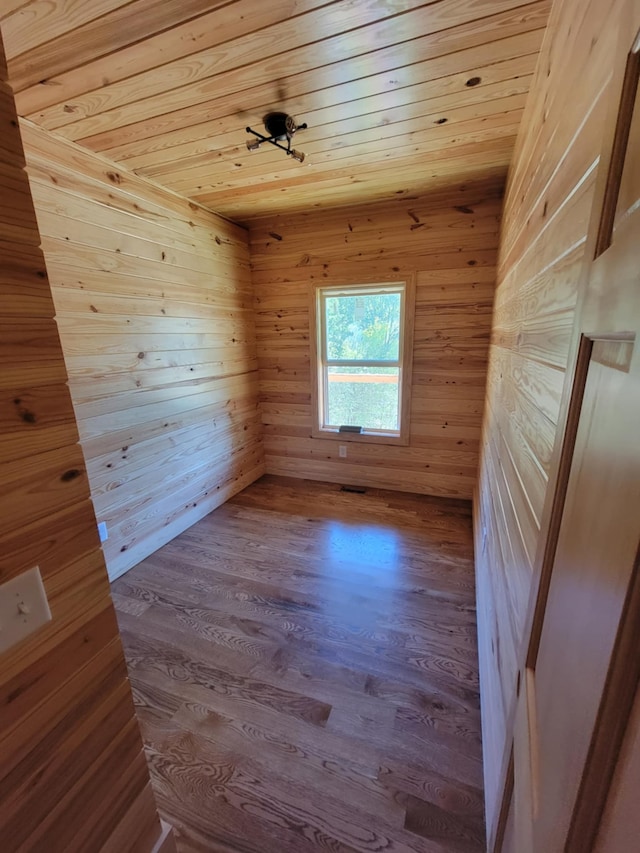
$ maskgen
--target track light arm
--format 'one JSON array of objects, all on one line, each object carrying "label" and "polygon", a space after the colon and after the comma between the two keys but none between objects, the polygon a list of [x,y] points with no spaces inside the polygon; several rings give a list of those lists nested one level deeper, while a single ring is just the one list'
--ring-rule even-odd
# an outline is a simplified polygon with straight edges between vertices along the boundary
[{"label": "track light arm", "polygon": [[[248,150],[256,150],[263,142],[267,142],[284,151],[289,155],[300,162],[304,162],[305,156],[303,153],[291,148],[291,141],[293,133],[298,130],[307,129],[307,124],[305,123],[286,130],[284,133],[282,128],[278,128],[278,132],[270,136],[266,136],[254,130],[250,127],[246,127],[246,132],[251,134],[257,138],[257,142],[246,141]],[[282,144],[277,140],[284,140],[285,137],[287,141],[287,146]],[[267,131],[272,130],[267,124]],[[286,118],[283,113],[274,115],[281,115]],[[290,120],[292,124],[294,120]]]}]

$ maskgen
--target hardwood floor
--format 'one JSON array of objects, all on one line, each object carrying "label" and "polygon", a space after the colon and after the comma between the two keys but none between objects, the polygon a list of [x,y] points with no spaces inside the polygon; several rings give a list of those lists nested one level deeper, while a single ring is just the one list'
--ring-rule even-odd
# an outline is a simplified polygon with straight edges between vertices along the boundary
[{"label": "hardwood floor", "polygon": [[476,853],[484,849],[480,722],[470,503],[367,489],[364,494],[341,491],[336,485],[266,476],[208,516],[113,584],[113,591],[135,699],[160,812],[175,827],[179,850],[239,853],[303,853],[363,851],[398,853]]}]

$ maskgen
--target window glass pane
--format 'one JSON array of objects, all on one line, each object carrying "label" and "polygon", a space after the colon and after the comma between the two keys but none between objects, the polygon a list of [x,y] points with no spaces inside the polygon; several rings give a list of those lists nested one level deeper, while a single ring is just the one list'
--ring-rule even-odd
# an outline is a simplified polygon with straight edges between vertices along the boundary
[{"label": "window glass pane", "polygon": [[361,426],[366,429],[373,429],[395,431],[399,429],[399,368],[357,367],[329,367],[327,378],[326,422],[324,426],[335,427],[346,425]]},{"label": "window glass pane", "polygon": [[372,294],[348,296],[328,296],[325,302],[326,314],[327,358],[332,359],[365,360],[390,360],[395,361],[399,360],[400,315],[401,293],[372,293]]}]

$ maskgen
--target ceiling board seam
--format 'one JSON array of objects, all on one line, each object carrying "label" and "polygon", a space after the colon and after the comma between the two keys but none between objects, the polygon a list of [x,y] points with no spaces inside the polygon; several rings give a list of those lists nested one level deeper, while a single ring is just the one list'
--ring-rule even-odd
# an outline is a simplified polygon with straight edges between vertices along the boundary
[{"label": "ceiling board seam", "polygon": [[[99,22],[135,4],[140,0],[129,0],[124,4],[116,9],[110,10],[70,30],[65,31],[64,36],[70,35]],[[180,20],[179,25],[188,24],[199,18],[219,9],[234,5],[242,0],[227,0],[213,9],[197,13]],[[131,41],[117,49],[119,50],[135,46],[142,43],[148,39],[166,32],[174,28],[177,24],[173,23],[152,32],[147,36]],[[56,36],[12,57],[8,64],[17,63],[30,53],[34,52],[56,41],[60,36]],[[105,53],[98,53],[89,60],[79,65],[72,65],[65,71],[58,72],[59,75],[72,70],[80,69],[85,65],[111,55],[114,50],[105,50]],[[34,85],[29,84],[15,91],[19,92]],[[29,4],[34,0],[28,0]]]},{"label": "ceiling board seam", "polygon": [[[489,109],[497,101],[508,101],[514,99],[524,99],[524,94],[517,93],[509,96],[498,96],[481,102],[489,108],[486,113],[481,113],[468,119],[452,120],[451,116],[460,111],[472,109],[474,105],[470,104],[439,110],[428,110],[419,116],[415,115],[408,119],[399,119],[384,125],[384,127],[392,127],[396,125],[405,124],[409,125],[417,119],[423,119],[448,113],[447,128],[456,127],[468,121],[490,119],[512,112],[522,113],[523,105],[515,106],[509,109]],[[210,143],[211,147],[192,155],[190,159],[208,154],[212,154],[224,147],[232,147],[235,143],[222,142],[215,144],[217,139],[228,138],[230,131],[216,136],[206,136],[199,139],[205,139]],[[174,158],[169,154],[175,148],[183,144],[191,144],[200,140],[196,138],[164,148],[158,149],[158,153],[166,151],[167,157],[151,165],[154,168],[174,162]],[[348,130],[349,136],[373,131],[382,126],[379,121],[357,130]],[[314,135],[313,144],[318,143],[335,138],[335,133],[322,130],[323,136]],[[145,162],[128,166],[137,173],[137,169],[146,170],[149,175],[149,164]],[[325,128],[333,128],[341,122],[325,122],[319,125],[313,125],[314,130]],[[435,122],[419,131],[409,131],[410,134],[431,130],[436,131],[438,126]],[[374,113],[363,114],[357,118],[380,115],[388,111],[381,110]],[[400,131],[385,138],[394,139],[406,131]],[[125,163],[136,158],[135,156],[130,158],[125,157],[120,161]],[[341,146],[335,149],[341,151],[350,146]]]},{"label": "ceiling board seam", "polygon": [[15,8],[5,13],[0,13],[0,24],[4,20],[21,11],[33,1],[31,0],[25,0],[22,4]]},{"label": "ceiling board seam", "polygon": [[[119,105],[108,110],[101,111],[85,117],[75,122],[70,122],[53,129],[58,130],[63,127],[67,130],[80,126],[88,119],[94,118],[98,116],[106,116],[119,110],[123,107],[130,108],[137,103],[143,103],[150,98],[146,98],[136,101],[130,101],[124,105]],[[513,57],[495,62],[489,63],[480,67],[472,66],[473,69],[481,73],[484,69],[514,61],[514,59],[520,59],[527,56],[538,57],[538,51],[529,51],[531,52],[519,54],[517,57]],[[452,74],[446,74],[441,77],[436,77],[429,81],[430,83],[434,80],[443,80],[450,77],[452,78],[472,69],[463,69],[463,71],[458,71]],[[156,120],[163,116],[170,115],[175,112],[179,112],[181,110],[170,110],[169,112],[156,114],[145,120]],[[178,94],[180,90],[188,90],[192,84],[186,84],[167,91]],[[75,141],[85,143],[98,133],[85,137],[79,137]],[[394,90],[395,92],[413,88],[414,84],[410,84],[406,86],[401,86]],[[243,91],[251,91],[251,86],[249,88],[232,93],[240,97]],[[361,99],[355,98],[350,100],[341,102],[342,104],[347,103],[353,103]],[[117,127],[124,128],[130,125],[124,124]],[[213,77],[204,79],[215,79],[215,74]],[[153,100],[161,96],[153,96]],[[306,93],[306,95],[313,94],[310,92]],[[189,107],[199,106],[194,104]],[[138,122],[132,122],[133,125]],[[206,101],[200,103],[207,103]]]},{"label": "ceiling board seam", "polygon": [[[340,39],[351,33],[386,24],[392,20],[409,15],[428,7],[444,2],[444,0],[435,0],[431,2],[392,16],[384,17],[350,29],[316,40],[297,45],[293,50],[297,52],[305,50],[316,45],[325,43],[334,39]],[[70,131],[83,122],[98,115],[105,115],[118,109],[125,109],[134,104],[139,103],[141,99],[135,97],[131,100],[123,100],[108,109],[91,112],[88,108],[84,115],[76,121],[72,119],[60,121],[60,117],[56,118],[56,125],[46,129],[54,130],[64,127]],[[160,93],[145,96],[144,100],[152,100],[170,93],[177,95],[180,91],[190,88],[195,84],[205,85],[221,75],[218,70],[203,76],[164,90]],[[143,71],[122,78],[109,84],[114,86],[133,81],[138,77],[142,77],[159,68],[167,68],[174,65],[178,65],[183,59],[209,53],[214,48],[208,48],[157,66],[151,66]],[[226,69],[222,74],[228,74],[244,72],[259,64],[265,63],[281,55],[281,51],[274,54],[262,55],[255,60]],[[345,59],[341,59],[314,66],[308,69],[316,71],[354,59],[377,53],[380,48],[376,47],[368,50],[361,50]],[[437,29],[426,34],[428,36],[440,36],[450,30],[454,32],[459,28],[460,24],[441,29]],[[75,96],[80,100],[85,99],[104,91],[105,86],[85,92],[81,95]],[[385,45],[387,47],[398,47],[413,41],[414,37],[409,38],[403,38]],[[234,90],[235,95],[254,87],[248,86]],[[288,23],[288,21],[281,21],[266,28],[268,29]],[[233,39],[225,44],[230,44],[235,41],[242,41],[245,36]],[[441,55],[447,56],[463,51],[450,51]],[[482,43],[476,47],[493,43],[497,39],[490,39],[487,43]],[[60,105],[56,104],[40,112],[46,112]],[[313,10],[297,17],[314,14],[317,10]],[[437,59],[441,56],[437,55],[424,61],[429,61]],[[259,30],[248,34],[250,36],[261,30]],[[29,113],[27,117],[31,118],[34,114]],[[474,50],[475,46],[464,50]],[[481,17],[474,20],[483,20]],[[463,25],[467,27],[467,22]],[[528,32],[538,32],[534,30]],[[485,16],[489,18],[494,16]],[[297,76],[293,74],[289,76]]]},{"label": "ceiling board seam", "polygon": [[[201,53],[206,53],[220,47],[244,40],[248,36],[254,35],[281,25],[287,24],[291,21],[299,19],[325,9],[329,6],[336,5],[344,0],[329,0],[313,8],[248,31],[240,36],[235,36],[205,48],[198,48],[191,53],[186,52],[179,57],[157,65],[151,65],[141,71],[110,81],[110,85],[128,81],[138,76],[157,69],[177,63]],[[391,16],[384,16],[360,25],[352,27],[347,30],[343,30],[338,33],[297,45],[295,50],[306,48],[343,35],[388,21],[433,5],[444,2],[444,0],[428,0],[423,4]],[[241,0],[230,0],[208,12],[197,15],[190,19],[179,24],[181,26],[199,18],[241,2]],[[174,28],[170,27],[152,33],[147,39],[139,39],[118,49],[124,50],[160,35]],[[90,60],[54,76],[60,76],[73,70],[80,69],[110,55],[109,52],[94,57]],[[282,55],[280,50],[277,54],[262,55],[256,60],[237,67],[238,68],[248,68],[258,63]],[[84,93],[76,95],[75,97],[83,97],[98,90],[94,89]],[[16,90],[18,93],[33,87],[34,83]],[[10,65],[30,51],[28,51],[11,60]],[[405,39],[397,44],[405,43],[412,39]],[[131,0],[127,5],[137,2],[137,0]],[[375,51],[366,51],[366,53],[375,52]],[[50,43],[45,41],[42,45]],[[200,79],[209,79],[205,77]]]},{"label": "ceiling board seam", "polygon": [[[117,8],[105,12],[89,20],[82,23],[70,30],[65,31],[64,35],[75,32],[91,24],[130,6],[138,0],[128,0]],[[29,48],[21,53],[13,55],[8,61],[9,68],[12,63],[18,62],[21,58],[29,53],[57,40],[61,36],[57,35],[38,44]],[[18,12],[37,1],[38,0],[29,0],[26,4],[18,10],[11,14],[14,14]]]}]

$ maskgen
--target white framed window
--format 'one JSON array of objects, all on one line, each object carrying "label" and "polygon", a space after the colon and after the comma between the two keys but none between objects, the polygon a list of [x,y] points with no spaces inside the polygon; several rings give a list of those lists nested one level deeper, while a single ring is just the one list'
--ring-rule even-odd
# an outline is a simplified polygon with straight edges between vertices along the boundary
[{"label": "white framed window", "polygon": [[313,406],[313,436],[351,441],[408,444],[409,426],[414,300],[413,281],[402,281],[338,286],[317,286],[314,290],[313,321],[311,330]]}]

